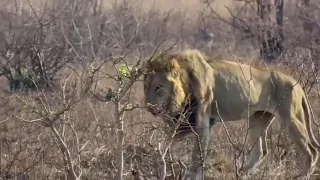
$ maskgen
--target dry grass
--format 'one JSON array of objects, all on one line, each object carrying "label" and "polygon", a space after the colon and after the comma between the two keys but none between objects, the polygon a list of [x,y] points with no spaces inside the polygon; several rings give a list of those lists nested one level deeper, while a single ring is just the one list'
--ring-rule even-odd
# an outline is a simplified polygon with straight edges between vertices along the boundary
[{"label": "dry grass", "polygon": [[[205,15],[206,29],[214,34],[214,40],[206,43],[199,37],[198,30],[204,26],[200,16],[204,7],[197,0],[129,1],[128,5],[119,0],[115,10],[114,1],[96,1],[103,2],[102,11],[93,15],[94,5],[84,0],[68,6],[55,20],[46,33],[50,34],[49,38],[54,38],[58,41],[69,42],[65,56],[75,59],[57,73],[54,87],[41,91],[25,93],[19,92],[13,94],[8,92],[9,87],[5,78],[1,78],[0,125],[0,178],[7,179],[71,179],[63,151],[57,137],[49,127],[44,127],[41,122],[30,122],[30,120],[41,117],[39,113],[29,110],[32,104],[40,111],[56,112],[61,109],[68,93],[76,91],[73,97],[76,101],[71,108],[56,119],[53,125],[68,148],[76,174],[81,174],[81,179],[114,179],[116,173],[118,133],[114,111],[114,104],[110,102],[103,102],[84,92],[83,81],[89,76],[92,66],[96,67],[104,61],[107,61],[94,78],[98,83],[91,86],[92,91],[105,95],[108,88],[117,89],[117,82],[105,75],[117,73],[109,54],[115,56],[126,55],[125,60],[132,66],[139,59],[147,59],[167,36],[171,38],[160,46],[159,53],[175,43],[173,51],[188,48],[197,48],[209,55],[214,59],[233,59],[226,49],[224,41],[227,41],[239,61],[254,64],[262,64],[258,57],[257,45],[249,39],[241,39],[242,33],[223,23],[206,10]],[[165,135],[159,130],[165,130],[165,124],[158,118],[151,115],[141,108],[126,113],[124,117],[125,138],[124,155],[124,179],[133,179],[136,172],[141,173],[143,178],[157,179],[160,165],[158,149],[158,144]],[[270,129],[268,141],[270,153],[266,162],[262,164],[260,170],[253,179],[289,179],[295,175],[302,166],[299,162],[301,158],[278,124],[274,123]],[[212,139],[207,160],[207,179],[236,179],[234,155],[240,152],[233,148],[222,125],[218,123],[212,130]],[[274,68],[283,70],[285,66],[295,70],[295,77],[306,76],[310,74],[311,65],[307,53],[298,53],[291,43],[287,43],[286,55],[274,64]],[[3,9],[8,8],[11,12],[20,14],[30,26],[40,27],[26,0],[22,6],[30,11],[16,11],[14,1],[2,1],[3,18],[10,14]],[[44,18],[52,16],[60,11],[65,1],[48,1],[40,5],[38,0],[33,0],[30,5]],[[237,147],[241,147],[246,133],[245,121],[226,123],[231,139]],[[181,150],[176,152],[173,165],[178,171],[180,168],[176,160],[182,158],[187,165],[193,141],[185,140],[179,146]],[[242,3],[235,4],[230,0],[226,1],[218,0],[213,2],[214,9],[225,18],[231,17],[224,5],[230,6],[232,10],[237,11]],[[142,104],[143,100],[142,82],[138,81],[132,86],[128,101],[134,104]],[[296,13],[287,12],[289,19],[287,20],[288,32],[293,37],[302,36],[300,26],[294,26]],[[309,95],[312,103],[316,119],[320,118],[319,90],[316,85]],[[0,23],[1,29],[10,38],[12,34],[8,25],[10,20]],[[318,140],[320,140],[316,125],[313,126]],[[14,30],[18,32],[22,31],[20,24]],[[298,66],[299,62],[304,62],[304,67]],[[104,29],[100,29],[103,23]],[[130,45],[125,43],[131,41]],[[98,49],[93,53],[94,48]]]}]

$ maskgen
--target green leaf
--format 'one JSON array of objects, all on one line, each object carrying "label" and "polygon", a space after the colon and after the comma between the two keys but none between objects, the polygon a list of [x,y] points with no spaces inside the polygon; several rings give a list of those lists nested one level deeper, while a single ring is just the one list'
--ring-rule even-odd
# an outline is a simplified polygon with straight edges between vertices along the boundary
[{"label": "green leaf", "polygon": [[119,64],[117,67],[118,72],[120,80],[121,79],[131,78],[130,77],[131,75],[130,71],[131,72],[132,67],[128,67],[126,64]]}]

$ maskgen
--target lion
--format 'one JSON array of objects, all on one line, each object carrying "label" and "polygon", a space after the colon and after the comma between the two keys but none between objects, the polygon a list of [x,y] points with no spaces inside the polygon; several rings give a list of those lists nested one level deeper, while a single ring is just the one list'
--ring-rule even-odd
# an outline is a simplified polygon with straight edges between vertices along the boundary
[{"label": "lion", "polygon": [[[211,128],[215,122],[228,121],[235,121],[249,118],[249,132],[253,145],[251,152],[244,164],[242,170],[248,172],[254,169],[264,160],[268,153],[266,138],[266,132],[275,118],[280,120],[281,124],[285,129],[304,157],[305,165],[300,173],[297,177],[308,177],[314,172],[316,163],[318,159],[320,147],[314,136],[311,128],[310,111],[305,93],[302,88],[296,80],[290,76],[276,70],[270,70],[260,67],[252,67],[246,64],[223,60],[216,61],[208,59],[204,54],[197,50],[193,49],[188,49],[180,52],[158,56],[147,62],[144,78],[144,86],[145,102],[147,105],[147,110],[155,116],[165,112],[171,117],[173,123],[182,115],[186,108],[192,106],[191,113],[188,119],[193,130],[188,132],[196,132],[197,136],[200,140],[196,140],[192,154],[192,162],[188,176],[192,179],[197,179],[203,176],[203,163],[210,138]],[[181,127],[185,130],[185,126]]]}]

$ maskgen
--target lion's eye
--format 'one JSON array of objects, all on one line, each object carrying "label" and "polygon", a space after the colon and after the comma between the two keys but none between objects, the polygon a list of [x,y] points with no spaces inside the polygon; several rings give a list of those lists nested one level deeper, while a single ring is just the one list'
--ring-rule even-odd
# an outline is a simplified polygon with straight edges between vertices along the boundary
[{"label": "lion's eye", "polygon": [[157,92],[162,89],[163,86],[161,85],[157,85],[155,89],[156,93]]}]

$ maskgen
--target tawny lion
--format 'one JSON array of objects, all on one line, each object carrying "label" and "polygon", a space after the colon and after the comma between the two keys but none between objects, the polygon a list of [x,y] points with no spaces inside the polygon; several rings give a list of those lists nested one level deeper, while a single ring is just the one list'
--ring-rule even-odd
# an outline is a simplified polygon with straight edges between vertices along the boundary
[{"label": "tawny lion", "polygon": [[[192,158],[192,163],[189,173],[190,179],[196,179],[203,174],[202,157],[205,157],[210,135],[210,130],[212,125],[212,121],[234,121],[242,119],[246,119],[249,114],[249,134],[254,143],[252,151],[245,163],[242,170],[247,171],[251,170],[263,161],[267,154],[266,132],[275,117],[279,119],[300,151],[304,155],[305,164],[302,171],[298,176],[301,177],[309,177],[314,171],[317,160],[320,147],[313,134],[311,129],[310,110],[307,102],[305,93],[299,83],[291,77],[275,70],[269,70],[262,68],[255,68],[248,65],[227,61],[207,61],[206,56],[196,50],[186,50],[179,53],[160,56],[148,62],[146,66],[146,73],[144,77],[144,85],[145,101],[149,108],[148,109],[153,115],[157,115],[162,111],[159,111],[159,107],[168,112],[171,117],[178,118],[181,114],[180,110],[185,108],[188,105],[186,99],[191,96],[191,103],[194,108],[189,119],[190,122],[201,141],[196,141],[194,147]],[[199,147],[201,144],[201,152]]]}]

